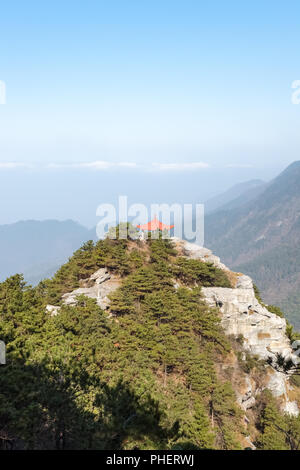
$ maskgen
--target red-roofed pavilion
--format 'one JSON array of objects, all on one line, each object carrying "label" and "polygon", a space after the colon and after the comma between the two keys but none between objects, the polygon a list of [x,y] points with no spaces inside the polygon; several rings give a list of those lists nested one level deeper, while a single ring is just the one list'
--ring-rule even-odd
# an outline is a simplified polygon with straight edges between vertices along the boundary
[{"label": "red-roofed pavilion", "polygon": [[141,230],[150,231],[161,230],[161,231],[165,230],[169,230],[173,228],[175,226],[173,225],[168,225],[163,223],[157,219],[156,214],[153,219],[149,222],[145,224],[137,225],[137,229],[138,228]]}]

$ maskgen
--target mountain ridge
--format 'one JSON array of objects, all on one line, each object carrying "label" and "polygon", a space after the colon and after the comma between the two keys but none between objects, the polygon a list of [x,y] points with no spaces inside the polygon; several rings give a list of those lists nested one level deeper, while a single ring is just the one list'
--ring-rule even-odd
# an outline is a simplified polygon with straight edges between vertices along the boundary
[{"label": "mountain ridge", "polygon": [[59,266],[66,261],[79,246],[88,239],[93,238],[91,231],[76,222],[72,220],[59,221],[52,219],[40,221],[34,220],[26,220],[0,226],[0,256],[1,260],[0,273],[0,279],[4,279],[17,272],[24,273],[26,280],[34,283],[39,282],[44,275],[53,275]]},{"label": "mountain ridge", "polygon": [[[293,330],[285,322],[280,311],[262,304],[248,277],[231,271],[208,249],[177,239],[163,239],[161,235],[157,240],[108,239],[84,243],[51,279],[44,280],[35,288],[27,287],[19,274],[0,283],[0,336],[7,344],[7,363],[0,376],[0,447],[3,437],[13,448],[48,449],[168,449],[172,450],[257,448],[262,449],[293,449],[297,447],[297,436],[300,432],[300,420],[297,415],[300,402],[300,390],[292,375],[295,358],[290,343],[294,336]],[[273,429],[281,424],[289,435]]]},{"label": "mountain ridge", "polygon": [[[216,214],[208,215],[205,220],[205,236],[206,244],[219,254],[229,266],[235,269],[242,269],[252,275],[259,286],[265,299],[269,302],[272,296],[276,296],[277,284],[291,280],[291,276],[296,276],[299,270],[292,253],[297,253],[299,248],[300,228],[300,161],[293,163],[268,185],[266,189],[253,200],[243,206],[227,211],[220,211]],[[287,295],[283,294],[276,298],[280,305],[285,308],[295,324],[300,326],[300,317],[297,321],[297,301],[293,307],[287,302]],[[296,280],[292,283],[295,296],[299,285]],[[262,272],[256,280],[255,271]]]},{"label": "mountain ridge", "polygon": [[205,213],[208,214],[222,210],[230,209],[234,207],[238,207],[246,203],[256,197],[257,192],[263,191],[264,187],[268,184],[262,180],[258,179],[254,179],[237,184],[231,187],[226,191],[212,198],[211,198],[204,202],[205,209]]}]

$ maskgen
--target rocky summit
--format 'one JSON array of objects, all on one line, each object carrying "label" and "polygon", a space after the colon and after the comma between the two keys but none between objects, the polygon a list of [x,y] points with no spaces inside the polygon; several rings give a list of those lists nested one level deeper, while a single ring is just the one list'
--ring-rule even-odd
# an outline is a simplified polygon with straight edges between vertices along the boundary
[{"label": "rocky summit", "polygon": [[[47,279],[34,288],[27,286],[20,275],[13,276],[0,284],[0,335],[7,345],[7,363],[0,377],[1,396],[0,407],[1,447],[44,449],[60,448],[121,449],[296,449],[300,440],[300,390],[298,378],[299,362],[298,354],[299,338],[278,308],[264,304],[250,277],[232,271],[210,250],[177,238],[164,239],[160,233],[159,238],[115,240],[108,239],[85,243],[51,279]],[[12,414],[7,415],[8,406]]]},{"label": "rocky summit", "polygon": [[[222,270],[232,279],[233,287],[202,287],[202,295],[208,305],[213,308],[218,308],[221,314],[221,324],[226,334],[238,338],[243,337],[243,351],[263,360],[275,363],[279,354],[285,361],[291,361],[296,366],[300,363],[300,359],[295,353],[286,332],[287,325],[286,320],[271,312],[257,300],[251,277],[230,271],[211,250],[174,237],[170,239],[174,244],[178,253],[187,258],[196,259],[209,263]],[[108,268],[100,268],[81,284],[85,286],[62,295],[62,302],[67,305],[76,305],[78,296],[83,295],[95,299],[97,303],[102,309],[109,310],[109,295],[121,285],[120,277],[109,273]],[[282,410],[297,416],[299,412],[297,402],[289,400],[289,391],[294,389],[289,382],[289,375],[270,366],[267,372],[268,380],[263,387],[270,389],[273,395],[280,398]],[[259,389],[251,387],[250,397],[248,390],[245,396],[239,397],[240,404],[245,409],[252,407],[255,402],[255,396]],[[47,305],[47,311],[57,314],[61,308],[57,306]],[[247,384],[249,380],[246,376],[245,380]],[[177,289],[179,284],[174,284]]]}]

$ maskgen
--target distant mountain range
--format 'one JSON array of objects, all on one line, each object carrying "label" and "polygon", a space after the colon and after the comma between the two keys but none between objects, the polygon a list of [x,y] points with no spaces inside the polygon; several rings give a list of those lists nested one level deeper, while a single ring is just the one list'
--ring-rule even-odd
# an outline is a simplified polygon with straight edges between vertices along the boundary
[{"label": "distant mountain range", "polygon": [[54,220],[38,221],[31,220],[27,221],[21,221],[13,224],[0,226],[0,281],[16,273],[23,273],[26,281],[30,283],[35,284],[44,278],[52,276],[61,264],[67,261],[74,251],[79,248],[81,244],[89,239],[94,238],[94,232],[71,220],[61,221]]},{"label": "distant mountain range", "polygon": [[[96,238],[95,228],[90,230],[72,220],[61,221],[55,220],[35,221],[37,220],[26,220],[12,224],[0,226],[0,282],[4,280],[8,277],[17,273],[22,273],[26,281],[34,286],[42,279],[51,277],[63,263],[65,263],[75,250],[79,248],[87,240]],[[243,202],[249,192],[251,195],[253,191],[262,187],[265,184],[259,180],[253,180],[235,186],[223,195],[218,196],[207,202],[205,206],[215,210],[224,202],[235,204],[240,203],[233,200],[236,198]]]},{"label": "distant mountain range", "polygon": [[[300,162],[295,162],[276,178],[268,183],[258,180],[251,180],[234,186],[224,193],[205,202],[205,246],[211,248],[233,269],[250,275],[259,287],[265,302],[280,305],[294,325],[300,329]],[[61,264],[65,263],[74,251],[89,239],[95,239],[95,229],[91,230],[71,220],[62,221],[52,220],[40,221],[28,220],[13,224],[0,226],[0,281],[16,273],[23,273],[26,281],[34,285],[44,278],[51,277]]]},{"label": "distant mountain range", "polygon": [[251,197],[250,201],[243,194],[239,196],[240,204],[223,206],[214,212],[206,216],[205,227],[205,245],[212,249],[233,269],[250,275],[258,285],[266,302],[278,304],[283,308],[290,320],[296,327],[300,329],[300,160],[292,164],[276,178],[268,184],[264,186],[259,185],[257,189],[251,190]]},{"label": "distant mountain range", "polygon": [[268,183],[261,180],[256,179],[240,183],[235,185],[228,190],[208,200],[204,204],[206,214],[214,212],[221,209],[232,209],[241,205],[253,199],[266,188]]}]

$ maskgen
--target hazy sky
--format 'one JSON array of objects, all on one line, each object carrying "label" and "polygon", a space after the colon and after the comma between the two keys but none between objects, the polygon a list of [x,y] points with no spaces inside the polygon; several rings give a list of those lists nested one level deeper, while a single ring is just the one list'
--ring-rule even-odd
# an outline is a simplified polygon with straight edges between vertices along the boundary
[{"label": "hazy sky", "polygon": [[[90,185],[98,181],[103,190],[97,197],[93,186],[93,197],[110,199],[116,196],[120,185],[127,181],[133,198],[137,197],[133,190],[135,186],[149,199],[147,181],[155,181],[154,173],[162,183],[157,198],[167,197],[168,183],[179,184],[178,174],[183,173],[181,181],[195,199],[212,195],[234,183],[256,177],[271,178],[294,160],[299,159],[300,127],[300,106],[291,104],[292,82],[300,78],[299,46],[300,42],[300,1],[203,1],[199,0],[121,1],[11,1],[1,3],[0,26],[0,79],[6,83],[6,105],[0,105],[0,188],[1,206],[0,223],[31,217],[70,217],[71,196],[91,204],[86,194],[91,192]],[[43,203],[36,199],[44,188]],[[77,219],[84,220],[83,212],[78,213]]]}]

